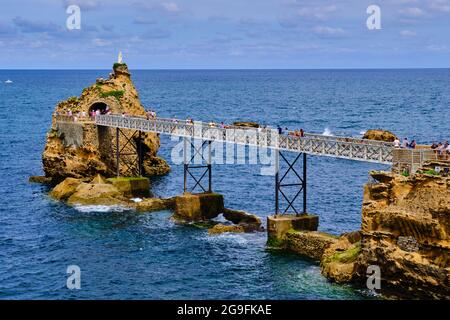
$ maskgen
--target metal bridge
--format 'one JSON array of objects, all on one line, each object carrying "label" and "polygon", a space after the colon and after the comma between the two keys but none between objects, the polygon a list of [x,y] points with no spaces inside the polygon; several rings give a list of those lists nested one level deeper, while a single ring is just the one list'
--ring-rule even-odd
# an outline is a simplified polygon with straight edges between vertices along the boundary
[{"label": "metal bridge", "polygon": [[223,128],[200,122],[189,123],[185,120],[156,118],[148,120],[144,117],[113,115],[100,115],[95,118],[96,125],[125,129],[133,129],[139,131],[150,132],[210,141],[223,142],[264,148],[268,148],[320,156],[324,156],[384,164],[392,165],[394,148],[392,143],[352,138],[329,136],[305,133],[303,137],[286,134],[278,134],[277,130],[271,129],[258,129],[249,127],[227,126]]},{"label": "metal bridge", "polygon": [[[149,132],[182,137],[184,141],[184,192],[193,192],[198,189],[204,192],[212,192],[212,173],[211,146],[212,142],[226,143],[261,148],[268,148],[275,151],[275,214],[294,213],[298,215],[307,213],[307,155],[323,156],[396,166],[400,168],[406,167],[409,171],[415,171],[424,161],[437,156],[430,150],[395,149],[392,143],[370,140],[305,133],[302,137],[295,135],[290,132],[279,134],[277,130],[271,129],[223,125],[218,126],[212,123],[192,122],[186,120],[157,118],[149,120],[145,117],[109,114],[111,115],[98,115],[94,118],[78,119],[72,116],[56,116],[56,122],[67,121],[91,122],[99,126],[116,128],[116,162],[119,169],[121,153],[125,146],[119,146],[119,137],[123,129],[132,130],[132,136],[126,140],[126,144],[134,147],[137,157],[135,162],[139,167],[139,176],[142,172],[141,132]],[[201,158],[201,164],[192,162],[197,155]],[[302,209],[297,208],[295,203],[302,199]],[[188,190],[188,180],[193,180],[194,186]],[[209,152],[205,159],[203,151],[206,145]],[[286,152],[294,153],[294,159],[287,157]],[[194,140],[201,141],[200,145],[193,143]],[[187,154],[193,154],[190,160]],[[302,171],[297,167],[301,163]],[[201,182],[207,179],[207,185]],[[200,175],[196,169],[201,169]],[[302,161],[297,161],[302,157]]]}]

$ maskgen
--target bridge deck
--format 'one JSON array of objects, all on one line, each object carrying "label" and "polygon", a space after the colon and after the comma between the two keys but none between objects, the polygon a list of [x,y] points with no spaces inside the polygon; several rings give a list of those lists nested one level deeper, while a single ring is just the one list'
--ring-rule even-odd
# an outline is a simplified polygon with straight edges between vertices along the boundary
[{"label": "bridge deck", "polygon": [[237,144],[265,148],[277,149],[294,152],[322,156],[385,164],[393,164],[393,147],[391,143],[369,140],[311,134],[307,134],[303,137],[291,135],[280,134],[275,130],[230,126],[223,128],[213,126],[200,122],[188,123],[184,120],[166,119],[159,118],[148,120],[144,117],[113,115],[100,115],[95,118],[95,123],[100,126],[105,126],[126,129],[132,129],[147,132],[152,132],[169,135]]}]

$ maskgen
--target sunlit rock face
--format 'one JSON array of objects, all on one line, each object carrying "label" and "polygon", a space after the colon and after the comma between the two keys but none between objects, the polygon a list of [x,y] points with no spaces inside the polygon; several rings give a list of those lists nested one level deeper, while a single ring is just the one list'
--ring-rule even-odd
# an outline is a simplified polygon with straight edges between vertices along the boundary
[{"label": "sunlit rock face", "polygon": [[361,251],[358,262],[360,276],[364,278],[368,265],[380,266],[382,282],[382,289],[403,293],[410,297],[418,296],[432,298],[450,298],[450,178],[425,174],[418,174],[407,177],[387,172],[371,172],[372,177],[377,181],[365,185],[364,199],[362,211],[362,234]]},{"label": "sunlit rock face", "polygon": [[[117,174],[116,153],[116,134],[115,129],[97,126],[93,123],[85,122],[91,111],[109,109],[112,113],[141,116],[145,116],[145,110],[139,98],[126,65],[116,63],[109,79],[98,79],[94,85],[84,89],[80,97],[73,97],[61,102],[56,106],[52,121],[52,126],[47,136],[47,142],[42,157],[44,170],[46,177],[53,178],[56,183],[67,177],[79,178],[90,177],[100,174],[109,177]],[[167,163],[156,155],[160,145],[159,137],[152,133],[142,133],[143,170],[145,175],[159,175],[166,174],[170,169]],[[134,142],[133,130],[123,130],[124,135],[121,134],[119,138],[120,148],[125,147],[123,153],[135,154],[122,156],[119,166],[119,174],[125,176],[131,176],[137,172],[136,151],[130,145],[126,146],[126,142],[131,138]],[[74,122],[69,121],[65,122],[57,121],[58,115],[66,115],[70,113],[78,120]]]}]

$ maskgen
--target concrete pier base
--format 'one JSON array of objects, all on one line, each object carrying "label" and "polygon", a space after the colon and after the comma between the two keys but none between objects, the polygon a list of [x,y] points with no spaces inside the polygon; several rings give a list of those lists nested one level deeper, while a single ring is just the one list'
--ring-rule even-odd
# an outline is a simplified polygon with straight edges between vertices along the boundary
[{"label": "concrete pier base", "polygon": [[212,193],[192,194],[188,193],[184,193],[183,195],[175,197],[174,218],[181,220],[190,221],[199,221],[212,219],[216,217],[224,211],[224,200],[222,194]]},{"label": "concrete pier base", "polygon": [[300,216],[290,215],[286,215],[268,216],[267,219],[268,241],[267,242],[268,246],[273,247],[283,247],[285,243],[287,233],[292,230],[299,231],[317,231],[319,220],[319,216],[306,214]]}]

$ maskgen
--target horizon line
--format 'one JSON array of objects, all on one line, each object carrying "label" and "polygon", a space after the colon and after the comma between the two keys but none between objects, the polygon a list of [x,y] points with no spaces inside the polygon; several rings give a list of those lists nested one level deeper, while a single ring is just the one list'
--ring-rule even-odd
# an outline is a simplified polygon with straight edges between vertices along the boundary
[{"label": "horizon line", "polygon": [[[233,71],[258,70],[265,71],[263,70],[285,71],[306,70],[304,71],[313,70],[437,70],[450,69],[450,67],[372,67],[338,67],[336,68],[140,68],[129,68],[130,70],[139,71]],[[113,69],[97,68],[1,68],[0,66],[0,71],[105,71]]]}]

